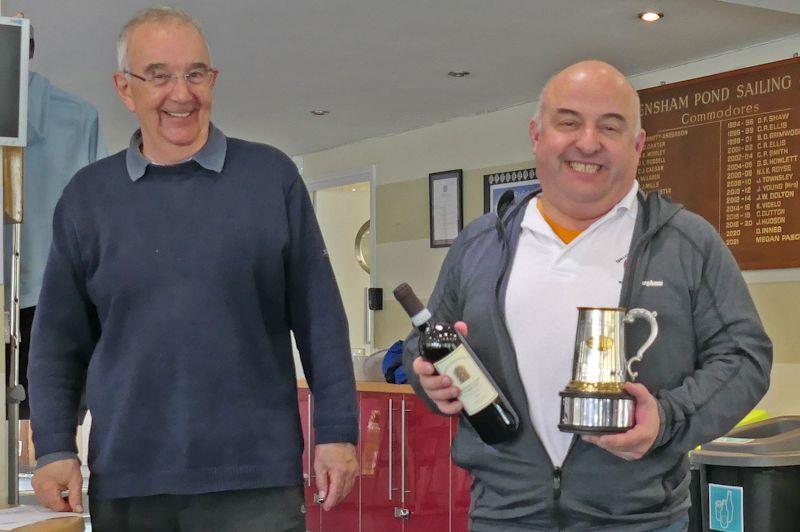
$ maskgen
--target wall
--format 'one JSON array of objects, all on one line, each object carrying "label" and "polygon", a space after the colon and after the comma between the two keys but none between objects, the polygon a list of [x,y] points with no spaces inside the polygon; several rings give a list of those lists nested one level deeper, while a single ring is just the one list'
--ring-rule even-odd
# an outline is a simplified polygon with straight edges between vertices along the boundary
[{"label": "wall", "polygon": [[[408,334],[408,320],[389,293],[401,281],[409,282],[424,298],[430,294],[446,249],[429,249],[427,175],[432,172],[461,168],[464,172],[465,223],[482,213],[482,175],[501,167],[528,167],[532,158],[530,142],[527,133],[528,123],[534,112],[534,102],[490,113],[457,119],[401,134],[368,140],[325,151],[304,155],[305,176],[312,182],[315,177],[374,164],[377,168],[377,270],[376,275],[377,285],[386,291],[385,310],[375,313],[375,347],[383,347]],[[800,299],[800,269],[769,272],[747,272],[746,277],[752,294],[775,345],[775,363],[771,391],[762,403],[773,414],[800,413],[800,392],[795,384],[800,381],[800,353],[793,348],[800,343],[800,328],[792,324],[792,317]],[[646,88],[664,82],[669,83],[786,58],[800,49],[800,33],[790,38],[732,51],[724,54],[636,76],[631,79],[636,88]]]},{"label": "wall", "polygon": [[368,182],[321,189],[314,192],[316,212],[339,288],[349,323],[350,343],[353,348],[364,348],[367,355],[369,350],[364,341],[364,291],[369,285],[369,275],[358,264],[354,256],[354,247],[356,234],[364,222],[370,219],[370,187]]}]

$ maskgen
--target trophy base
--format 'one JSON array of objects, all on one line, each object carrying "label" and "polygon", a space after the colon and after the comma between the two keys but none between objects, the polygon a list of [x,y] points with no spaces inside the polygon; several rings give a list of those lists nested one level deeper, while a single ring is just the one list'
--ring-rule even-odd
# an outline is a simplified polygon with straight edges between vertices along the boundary
[{"label": "trophy base", "polygon": [[559,393],[562,398],[561,403],[561,422],[558,427],[563,432],[588,435],[598,435],[624,432],[630,429],[634,424],[635,399],[625,392],[619,393],[604,393],[578,392],[570,390],[566,390]]}]

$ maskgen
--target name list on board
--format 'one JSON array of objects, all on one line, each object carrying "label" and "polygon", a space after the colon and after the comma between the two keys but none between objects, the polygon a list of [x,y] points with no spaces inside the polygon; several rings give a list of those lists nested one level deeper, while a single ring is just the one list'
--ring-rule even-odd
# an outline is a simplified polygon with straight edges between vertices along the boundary
[{"label": "name list on board", "polygon": [[648,134],[636,176],[644,192],[657,190],[702,216],[715,226],[743,269],[759,269],[800,267],[800,193],[798,177],[800,146],[800,59],[790,59],[682,82],[640,90],[642,125]]}]

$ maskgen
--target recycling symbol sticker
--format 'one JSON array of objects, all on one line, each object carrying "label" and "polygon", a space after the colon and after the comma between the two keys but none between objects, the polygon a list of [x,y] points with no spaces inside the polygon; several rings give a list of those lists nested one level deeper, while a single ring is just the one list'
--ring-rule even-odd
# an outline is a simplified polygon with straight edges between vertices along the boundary
[{"label": "recycling symbol sticker", "polygon": [[743,505],[743,487],[722,485],[709,483],[709,506],[708,510],[709,520],[709,529],[714,531],[727,532],[744,532]]}]

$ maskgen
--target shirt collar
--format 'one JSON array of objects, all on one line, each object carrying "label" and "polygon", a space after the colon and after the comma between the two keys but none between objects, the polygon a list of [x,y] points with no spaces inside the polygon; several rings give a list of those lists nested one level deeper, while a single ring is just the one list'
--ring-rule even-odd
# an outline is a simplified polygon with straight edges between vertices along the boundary
[{"label": "shirt collar", "polygon": [[[624,197],[604,215],[583,232],[586,232],[613,217],[620,216],[626,216],[635,220],[638,208],[637,195],[639,188],[638,182],[635,179],[630,189]],[[521,223],[522,228],[530,230],[534,232],[551,236],[555,236],[553,230],[543,217],[536,206],[539,196],[530,201],[527,207]]]},{"label": "shirt collar", "polygon": [[[204,146],[187,160],[194,160],[203,167],[218,173],[222,171],[224,165],[227,148],[227,139],[223,133],[212,124],[209,124],[209,137]],[[145,174],[147,166],[154,163],[145,158],[141,152],[142,138],[141,132],[139,128],[132,136],[126,154],[126,162],[127,170],[131,180],[136,181]]]}]

